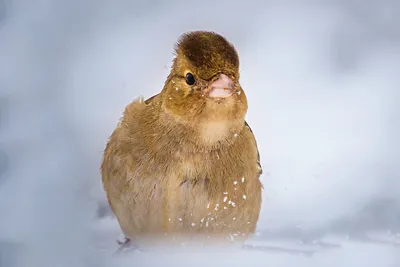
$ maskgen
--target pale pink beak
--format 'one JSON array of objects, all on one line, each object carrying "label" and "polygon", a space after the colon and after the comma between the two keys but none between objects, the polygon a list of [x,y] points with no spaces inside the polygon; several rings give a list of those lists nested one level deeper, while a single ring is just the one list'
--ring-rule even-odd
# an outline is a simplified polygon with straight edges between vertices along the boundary
[{"label": "pale pink beak", "polygon": [[232,94],[234,90],[234,84],[232,80],[226,75],[224,74],[220,74],[219,79],[213,82],[210,86],[210,90],[208,96],[212,98],[226,98],[232,95]]}]

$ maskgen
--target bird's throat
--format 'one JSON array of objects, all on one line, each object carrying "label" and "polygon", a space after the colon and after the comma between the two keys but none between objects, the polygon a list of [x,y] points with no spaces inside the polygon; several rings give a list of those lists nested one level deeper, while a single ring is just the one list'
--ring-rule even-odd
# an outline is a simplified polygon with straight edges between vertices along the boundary
[{"label": "bird's throat", "polygon": [[198,128],[199,138],[201,142],[207,145],[212,145],[218,142],[236,137],[243,128],[244,123],[240,120],[234,121],[223,120],[225,121],[213,121],[204,123]]}]

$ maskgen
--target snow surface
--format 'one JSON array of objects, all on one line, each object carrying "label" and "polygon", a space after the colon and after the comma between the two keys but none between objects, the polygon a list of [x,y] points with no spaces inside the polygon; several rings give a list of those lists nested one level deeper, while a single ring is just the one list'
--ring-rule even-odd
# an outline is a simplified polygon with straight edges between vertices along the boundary
[{"label": "snow surface", "polygon": [[[173,1],[145,0],[140,1],[54,0],[2,0],[0,7],[0,153],[8,157],[0,165],[0,258],[4,258],[6,248],[17,243],[20,266],[173,266],[188,265],[233,266],[237,265],[262,266],[400,266],[398,239],[400,228],[400,179],[399,174],[400,96],[398,71],[400,67],[400,4],[390,0],[344,1],[244,1],[240,3],[229,1]],[[169,71],[174,43],[182,32],[199,29],[214,30],[224,35],[237,47],[241,60],[241,82],[249,101],[248,121],[257,138],[263,168],[264,202],[257,234],[251,242],[259,244],[305,248],[323,242],[341,245],[333,249],[324,249],[311,257],[275,252],[245,251],[205,253],[138,253],[119,259],[111,258],[120,232],[115,219],[110,219],[100,181],[99,167],[105,142],[116,124],[126,104],[138,96],[150,97],[160,91]]]}]

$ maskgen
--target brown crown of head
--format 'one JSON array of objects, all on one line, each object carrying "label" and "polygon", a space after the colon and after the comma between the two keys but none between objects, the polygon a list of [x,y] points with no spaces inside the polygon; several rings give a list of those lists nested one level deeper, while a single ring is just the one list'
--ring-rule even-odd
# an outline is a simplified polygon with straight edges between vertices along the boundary
[{"label": "brown crown of head", "polygon": [[208,80],[218,73],[223,73],[237,76],[239,68],[239,57],[233,45],[228,42],[225,38],[218,34],[213,32],[199,31],[183,34],[177,43],[175,49],[178,61],[183,56],[191,66],[195,68],[198,76],[203,79]]}]

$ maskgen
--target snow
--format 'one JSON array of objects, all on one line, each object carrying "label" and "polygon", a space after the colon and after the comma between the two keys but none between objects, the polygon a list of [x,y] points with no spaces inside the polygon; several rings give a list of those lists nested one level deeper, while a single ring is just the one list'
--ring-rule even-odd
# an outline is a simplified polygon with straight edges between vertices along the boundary
[{"label": "snow", "polygon": [[[137,1],[108,1],[15,0],[0,2],[0,153],[8,156],[7,165],[0,163],[0,258],[17,243],[20,266],[187,266],[188,262],[196,266],[264,266],[268,264],[275,266],[399,266],[400,205],[399,148],[400,121],[399,60],[400,5],[395,1],[275,1],[232,3],[225,1],[208,1],[194,2],[145,0]],[[169,72],[174,42],[183,31],[199,29],[214,30],[223,34],[237,47],[241,61],[241,84],[248,99],[249,106],[247,120],[257,139],[263,172],[263,206],[257,233],[250,243],[261,245],[313,250],[322,242],[341,245],[331,249],[321,246],[313,256],[257,250],[181,252],[160,251],[153,253],[140,252],[120,258],[111,256],[117,247],[116,240],[121,233],[116,220],[112,218],[102,189],[99,168],[105,143],[128,102],[142,95],[146,98],[159,92]],[[222,15],[206,18],[211,6],[213,10],[223,10]]]},{"label": "snow", "polygon": [[[173,266],[187,266],[188,261],[195,266],[265,266],[266,263],[273,263],[274,266],[390,266],[396,266],[398,263],[395,256],[398,255],[398,248],[394,246],[384,246],[377,244],[346,239],[344,236],[326,236],[318,242],[314,242],[307,244],[291,239],[276,239],[268,240],[260,234],[258,238],[248,243],[255,245],[274,246],[283,247],[287,249],[314,252],[312,255],[297,253],[289,253],[277,250],[264,251],[232,249],[208,250],[204,249],[195,251],[182,249],[180,250],[173,250],[166,248],[162,248],[152,252],[137,252],[119,255],[109,256],[103,259],[114,266],[125,266],[135,263],[141,266],[158,266],[162,265]],[[103,250],[115,251],[117,248],[113,238],[119,231],[117,223],[112,219],[108,218],[102,220],[97,223],[95,228],[98,233],[106,237],[102,244],[96,243],[100,246],[103,246]],[[153,257],[155,252],[158,257]],[[111,234],[114,230],[115,234]],[[338,247],[334,245],[340,244]]]}]

